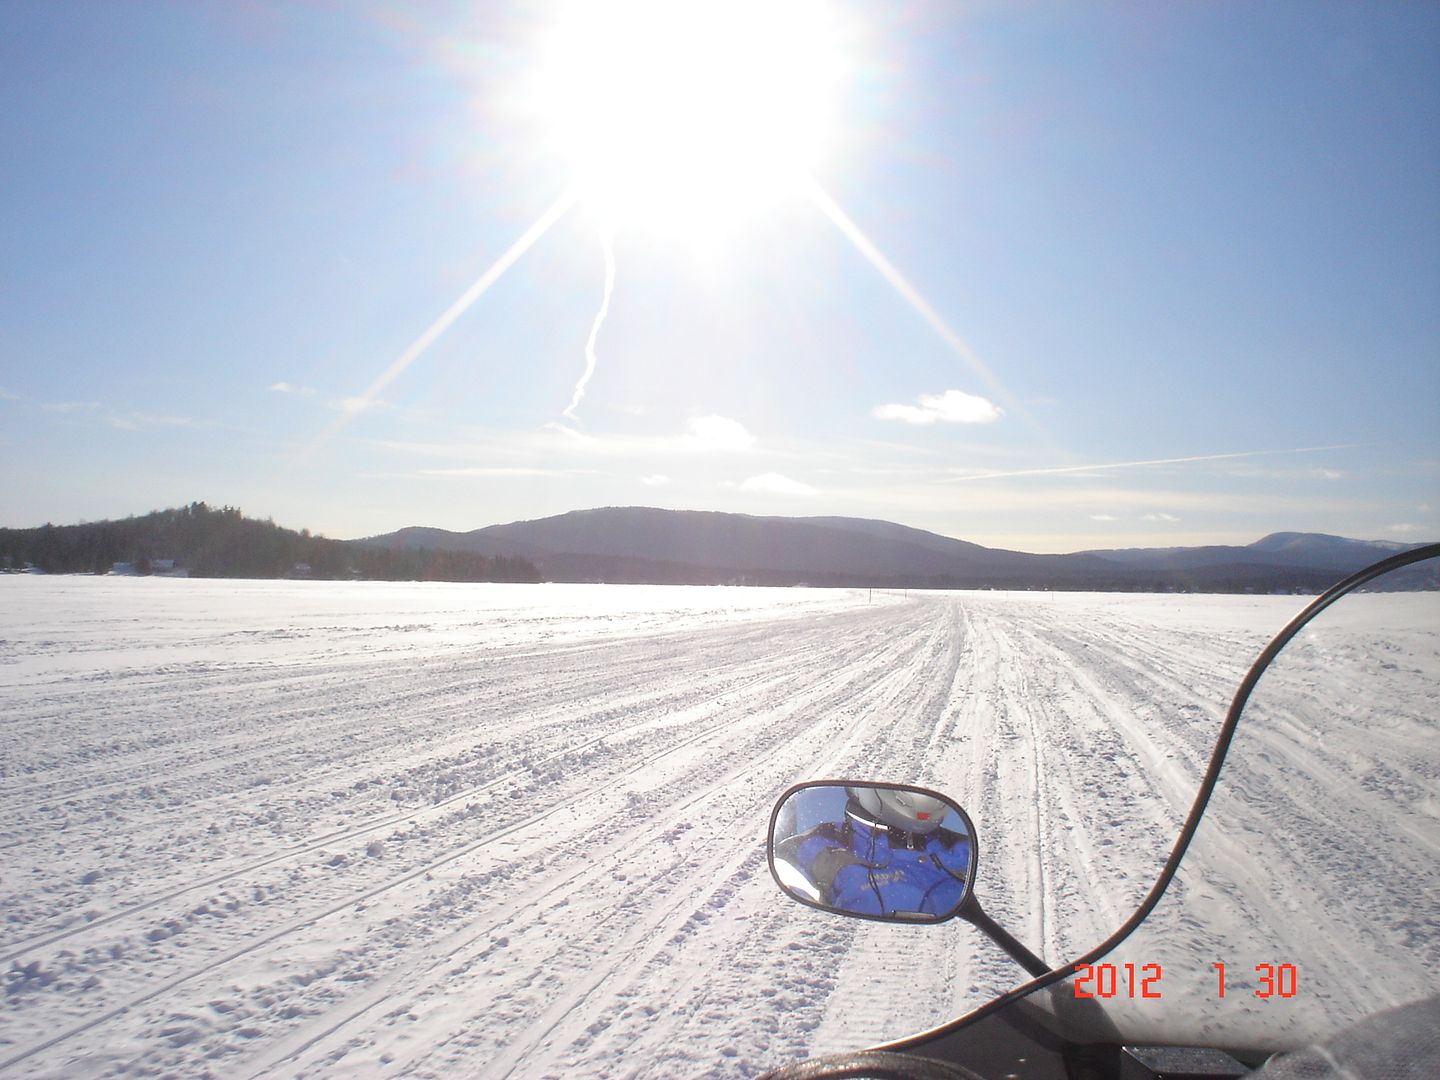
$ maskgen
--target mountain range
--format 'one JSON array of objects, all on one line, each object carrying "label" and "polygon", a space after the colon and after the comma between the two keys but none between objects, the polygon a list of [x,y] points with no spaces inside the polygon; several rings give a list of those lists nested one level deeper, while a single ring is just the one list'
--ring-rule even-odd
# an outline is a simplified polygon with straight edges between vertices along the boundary
[{"label": "mountain range", "polygon": [[1296,532],[1274,533],[1246,546],[1096,550],[1060,555],[1041,555],[992,548],[885,521],[842,517],[765,517],[706,511],[679,511],[640,507],[606,507],[460,532],[416,526],[352,542],[395,550],[422,549],[522,558],[536,565],[545,580],[571,582],[857,586],[900,588],[980,588],[1238,592],[1243,591],[1320,591],[1347,574],[1414,545]]}]

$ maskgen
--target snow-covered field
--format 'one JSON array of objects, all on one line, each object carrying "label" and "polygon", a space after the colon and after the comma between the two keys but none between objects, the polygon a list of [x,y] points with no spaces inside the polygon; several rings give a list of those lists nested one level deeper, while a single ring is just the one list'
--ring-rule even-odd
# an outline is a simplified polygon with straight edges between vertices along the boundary
[{"label": "snow-covered field", "polygon": [[844,1049],[925,1028],[1023,980],[1019,968],[967,924],[899,928],[827,916],[785,901],[768,877],[762,842],[771,804],[790,782],[830,775],[923,783],[951,793],[972,813],[981,845],[978,891],[989,913],[1037,952],[1057,962],[1100,940],[1135,907],[1169,850],[1234,687],[1260,647],[1299,607],[1297,598],[866,592],[855,590],[301,583],[11,577],[0,580],[0,1073],[31,1076],[744,1076],[812,1054]]}]

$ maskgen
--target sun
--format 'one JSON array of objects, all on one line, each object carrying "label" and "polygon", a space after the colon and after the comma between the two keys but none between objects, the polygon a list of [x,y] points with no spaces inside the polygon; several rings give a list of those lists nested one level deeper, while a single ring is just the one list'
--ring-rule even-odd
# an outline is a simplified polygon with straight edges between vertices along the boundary
[{"label": "sun", "polygon": [[561,8],[546,38],[536,93],[548,144],[565,159],[581,198],[613,225],[644,225],[689,235],[726,228],[790,194],[817,167],[831,137],[833,103],[842,74],[835,19],[822,0],[579,0]]}]

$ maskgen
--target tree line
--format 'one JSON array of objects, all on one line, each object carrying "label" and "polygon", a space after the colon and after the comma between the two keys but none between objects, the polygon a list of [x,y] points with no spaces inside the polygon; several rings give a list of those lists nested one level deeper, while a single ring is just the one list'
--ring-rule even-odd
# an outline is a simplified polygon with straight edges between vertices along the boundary
[{"label": "tree line", "polygon": [[18,570],[29,566],[48,573],[108,573],[116,563],[128,564],[134,573],[149,574],[165,559],[194,577],[272,578],[301,576],[328,579],[539,582],[539,570],[526,559],[426,549],[397,550],[331,539],[278,526],[273,521],[248,518],[237,508],[194,502],[188,506],[152,512],[144,516],[66,526],[45,525],[29,529],[0,529],[0,568]]}]

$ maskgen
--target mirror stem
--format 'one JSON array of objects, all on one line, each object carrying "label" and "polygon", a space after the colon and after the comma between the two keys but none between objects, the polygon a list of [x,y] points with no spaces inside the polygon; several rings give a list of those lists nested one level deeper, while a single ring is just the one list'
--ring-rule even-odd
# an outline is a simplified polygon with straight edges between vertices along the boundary
[{"label": "mirror stem", "polygon": [[1049,966],[1005,930],[984,912],[972,890],[957,914],[982,930],[1031,975],[1037,977],[1047,974],[1050,970]]}]

